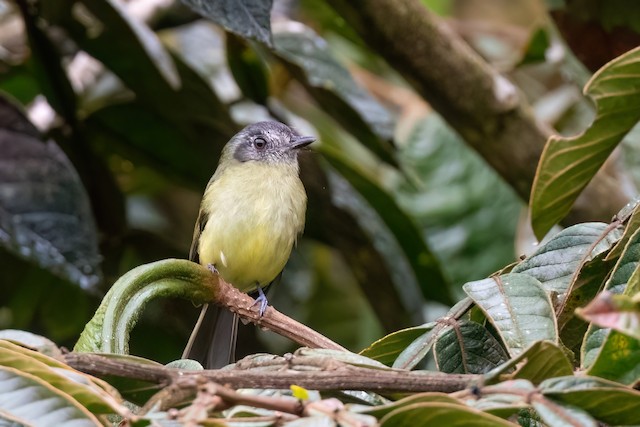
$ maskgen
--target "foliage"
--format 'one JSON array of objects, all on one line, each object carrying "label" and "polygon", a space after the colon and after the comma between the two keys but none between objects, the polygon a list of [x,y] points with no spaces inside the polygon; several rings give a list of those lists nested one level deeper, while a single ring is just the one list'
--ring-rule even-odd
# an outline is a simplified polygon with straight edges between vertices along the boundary
[{"label": "foliage", "polygon": [[[295,8],[265,0],[158,2],[150,10],[115,0],[17,0],[15,6],[0,3],[0,28],[21,28],[0,63],[0,239],[2,276],[0,326],[14,327],[0,332],[0,424],[17,425],[289,425],[635,425],[640,407],[640,202],[631,202],[609,223],[592,221],[571,225],[530,249],[514,239],[527,233],[517,218],[523,204],[508,186],[521,192],[525,178],[506,182],[470,149],[441,118],[431,113],[394,70],[390,55],[360,41],[350,16],[341,17],[322,3],[303,1]],[[268,355],[293,349],[270,335],[242,340],[244,359],[222,370],[207,372],[191,360],[175,360],[197,312],[190,305],[226,297],[205,268],[180,259],[186,254],[198,200],[225,142],[244,124],[261,119],[279,120],[321,136],[315,155],[302,159],[302,175],[310,200],[305,237],[271,303],[327,335],[345,337],[339,345],[281,315],[279,327],[268,312],[259,320],[235,299],[221,301],[245,318],[305,346],[283,357]],[[583,89],[597,104],[592,125],[578,136],[550,136],[540,159],[530,201],[532,228],[539,238],[568,213],[581,192],[638,120],[637,48],[604,65]],[[565,80],[559,88],[541,86],[581,71],[570,59],[560,63],[550,59],[559,35],[547,27],[530,29],[531,42],[510,50],[486,34],[466,34],[469,44],[487,59],[508,58],[511,75],[532,102],[539,119],[566,135],[580,132],[591,108],[571,91],[576,81]],[[34,330],[75,349],[70,354],[45,337],[14,329]],[[444,14],[454,9],[453,2],[426,1]],[[514,245],[529,255],[513,263]],[[459,75],[438,84],[468,84]],[[447,104],[443,100],[433,106],[447,118]],[[452,304],[455,294],[463,298],[444,315],[442,306]],[[497,159],[516,159],[519,153],[496,153]],[[478,57],[478,72],[503,63],[484,64]],[[162,297],[181,297],[189,302],[158,301]]]}]

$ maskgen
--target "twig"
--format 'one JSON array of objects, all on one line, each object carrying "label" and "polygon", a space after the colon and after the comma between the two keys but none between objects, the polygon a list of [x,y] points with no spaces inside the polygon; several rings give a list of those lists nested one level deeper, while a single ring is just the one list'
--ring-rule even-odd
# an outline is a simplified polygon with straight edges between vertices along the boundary
[{"label": "twig", "polygon": [[215,299],[211,302],[225,307],[231,311],[238,314],[240,318],[255,324],[261,328],[270,330],[295,342],[303,346],[314,348],[321,348],[346,351],[346,349],[323,335],[281,313],[271,306],[269,306],[261,317],[259,313],[259,307],[254,304],[254,299],[246,294],[241,292],[234,287],[223,280],[219,279]]},{"label": "twig", "polygon": [[305,356],[294,357],[295,365],[291,363],[291,358],[273,357],[281,363],[280,369],[274,369],[274,360],[268,360],[268,370],[256,361],[251,369],[241,369],[238,363],[234,369],[187,371],[150,365],[144,365],[118,360],[112,360],[101,355],[86,353],[69,353],[64,356],[67,364],[76,369],[89,374],[100,376],[109,375],[141,380],[162,384],[176,383],[180,378],[199,378],[236,388],[288,389],[293,384],[314,390],[365,390],[384,393],[401,392],[437,391],[446,393],[461,390],[479,381],[480,377],[476,375],[462,375],[388,369],[377,369],[351,365],[327,357],[324,363],[317,363],[318,357],[310,358],[312,370],[304,370]]}]

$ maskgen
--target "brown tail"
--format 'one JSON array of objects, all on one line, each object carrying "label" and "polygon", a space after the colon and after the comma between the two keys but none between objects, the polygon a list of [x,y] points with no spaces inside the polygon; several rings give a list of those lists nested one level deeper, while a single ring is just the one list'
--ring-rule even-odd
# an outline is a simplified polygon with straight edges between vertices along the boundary
[{"label": "brown tail", "polygon": [[201,363],[205,369],[216,369],[227,365],[235,361],[235,353],[238,323],[237,315],[226,309],[212,304],[207,304],[203,306],[201,313],[187,344],[182,357],[195,360]]}]

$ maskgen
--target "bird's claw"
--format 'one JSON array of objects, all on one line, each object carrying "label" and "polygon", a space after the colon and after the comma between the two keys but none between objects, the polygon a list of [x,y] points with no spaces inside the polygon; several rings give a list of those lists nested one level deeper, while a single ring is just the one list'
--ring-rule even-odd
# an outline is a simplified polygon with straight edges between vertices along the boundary
[{"label": "bird's claw", "polygon": [[217,269],[213,264],[209,263],[208,265],[207,263],[207,268],[214,274],[219,275],[219,271]]},{"label": "bird's claw", "polygon": [[266,296],[262,290],[262,288],[258,287],[258,291],[259,295],[255,300],[252,306],[259,305],[259,316],[262,317],[268,306],[268,301]]}]

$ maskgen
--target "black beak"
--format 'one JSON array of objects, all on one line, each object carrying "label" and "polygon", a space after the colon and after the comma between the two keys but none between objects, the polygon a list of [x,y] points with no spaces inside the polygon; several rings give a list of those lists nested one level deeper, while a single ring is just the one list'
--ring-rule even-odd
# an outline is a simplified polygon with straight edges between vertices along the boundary
[{"label": "black beak", "polygon": [[309,136],[295,136],[290,142],[290,149],[294,150],[303,148],[314,142],[316,140],[315,137]]}]

